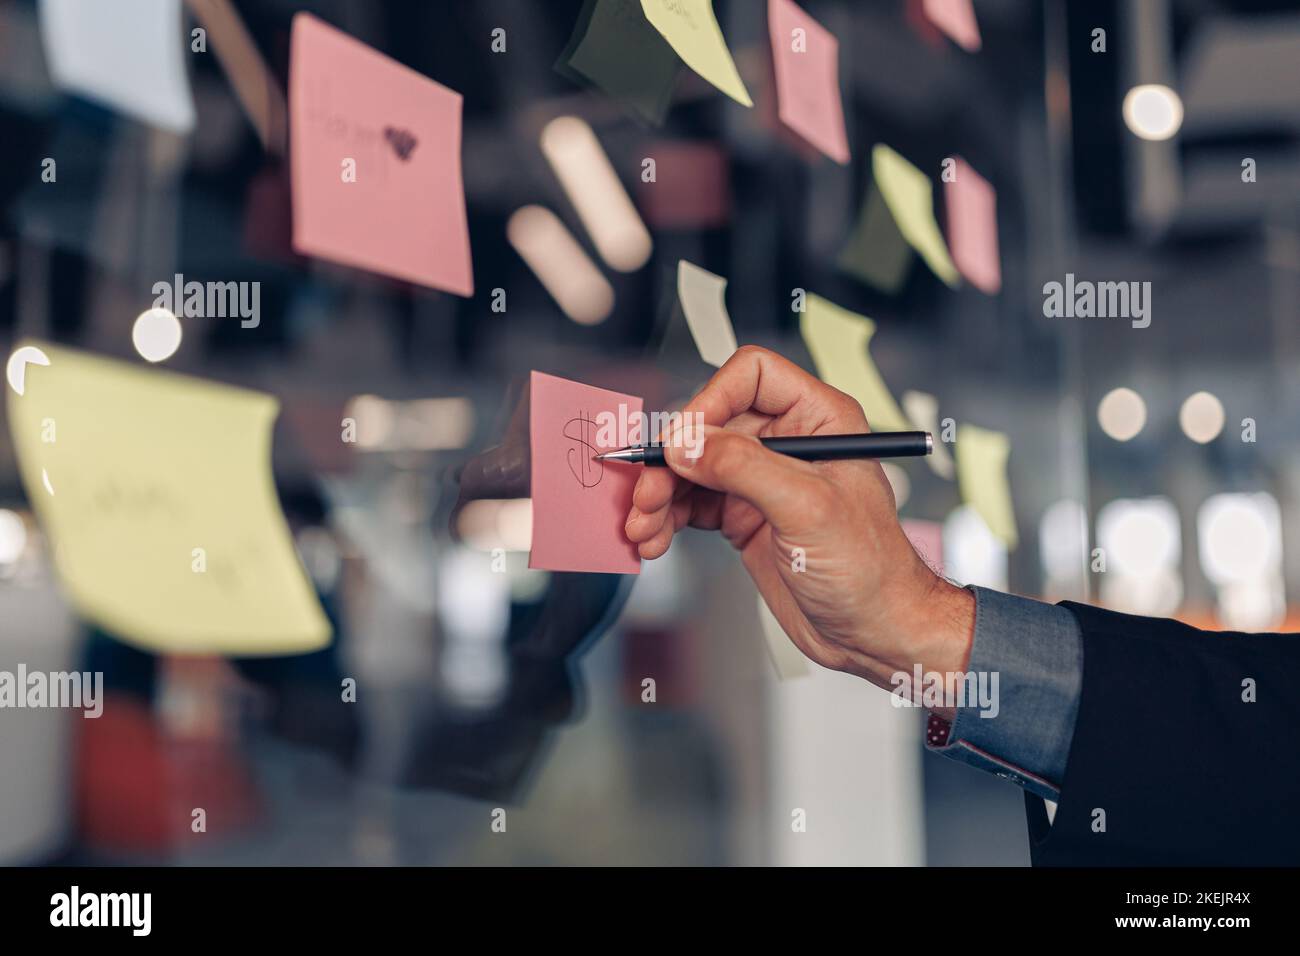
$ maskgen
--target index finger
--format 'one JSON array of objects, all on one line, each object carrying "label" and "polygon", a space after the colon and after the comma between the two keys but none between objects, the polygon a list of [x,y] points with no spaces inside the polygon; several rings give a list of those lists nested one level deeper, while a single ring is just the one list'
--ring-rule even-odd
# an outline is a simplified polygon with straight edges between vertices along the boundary
[{"label": "index finger", "polygon": [[754,345],[740,347],[684,408],[684,412],[701,412],[706,425],[723,426],[734,417],[751,410],[771,416],[782,416],[795,412],[812,412],[816,415],[837,417],[852,412],[853,400],[777,353]]},{"label": "index finger", "polygon": [[[738,416],[753,412],[785,420],[777,425],[783,434],[811,433],[828,424],[846,432],[865,430],[866,423],[859,404],[849,396],[835,389],[779,354],[758,346],[747,345],[740,347],[683,408],[683,420],[693,424],[695,415],[700,413],[704,425],[725,426]],[[639,477],[633,496],[634,505],[641,513],[652,513],[668,505],[684,481],[669,469],[645,468]]]}]

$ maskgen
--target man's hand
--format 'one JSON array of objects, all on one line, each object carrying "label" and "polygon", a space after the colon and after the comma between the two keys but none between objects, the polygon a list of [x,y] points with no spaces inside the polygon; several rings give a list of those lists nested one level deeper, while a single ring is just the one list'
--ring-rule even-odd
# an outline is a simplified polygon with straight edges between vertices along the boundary
[{"label": "man's hand", "polygon": [[645,468],[638,480],[625,530],[645,559],[664,555],[677,531],[686,526],[719,530],[741,554],[743,563],[784,631],[805,655],[823,666],[852,673],[890,689],[890,676],[920,663],[925,671],[954,672],[966,669],[974,621],[974,597],[935,575],[918,556],[899,525],[892,491],[878,463],[867,460],[808,463],[767,451],[757,437],[858,433],[869,430],[860,404],[776,354],[758,347],[746,346],[737,351],[685,408],[688,421],[701,411],[705,425],[702,454],[692,460],[680,443],[666,450],[669,469]]}]

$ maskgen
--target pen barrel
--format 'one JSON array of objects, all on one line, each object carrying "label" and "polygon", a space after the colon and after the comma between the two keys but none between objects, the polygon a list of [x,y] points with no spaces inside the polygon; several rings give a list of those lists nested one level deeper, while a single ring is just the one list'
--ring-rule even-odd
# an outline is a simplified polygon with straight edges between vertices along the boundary
[{"label": "pen barrel", "polygon": [[[771,451],[798,459],[811,461],[845,459],[864,459],[925,456],[931,452],[931,439],[929,433],[922,431],[777,437],[759,439],[761,443]],[[663,446],[651,445],[644,448],[643,464],[650,466],[661,466],[665,464]]]},{"label": "pen barrel", "polygon": [[761,443],[772,451],[802,460],[818,461],[822,460],[883,458],[925,456],[931,451],[929,433],[922,431],[778,437],[760,439]]}]

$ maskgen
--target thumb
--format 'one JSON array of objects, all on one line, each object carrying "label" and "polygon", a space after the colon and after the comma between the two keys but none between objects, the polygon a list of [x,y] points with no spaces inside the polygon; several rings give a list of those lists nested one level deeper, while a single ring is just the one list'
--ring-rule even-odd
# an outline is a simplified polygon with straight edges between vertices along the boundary
[{"label": "thumb", "polygon": [[680,477],[697,485],[742,498],[758,509],[776,530],[790,529],[800,520],[806,521],[806,506],[820,489],[813,486],[821,481],[812,465],[768,450],[756,438],[714,426],[701,426],[686,432],[687,441],[670,441],[665,449],[665,463]]}]

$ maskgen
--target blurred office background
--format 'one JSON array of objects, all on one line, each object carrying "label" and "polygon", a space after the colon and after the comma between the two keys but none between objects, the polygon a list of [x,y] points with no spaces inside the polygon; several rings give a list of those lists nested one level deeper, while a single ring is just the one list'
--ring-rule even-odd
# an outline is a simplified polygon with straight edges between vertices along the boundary
[{"label": "blurred office background", "polygon": [[[337,630],[323,653],[254,661],[150,655],[80,622],[62,596],[7,439],[0,440],[0,668],[103,670],[109,696],[99,721],[62,711],[0,711],[0,862],[171,862],[181,864],[1028,864],[1021,791],[922,751],[922,717],[860,681],[826,672],[778,682],[765,649],[753,587],[723,541],[688,533],[636,580],[527,571],[528,507],[497,493],[463,508],[465,464],[503,441],[530,368],[645,395],[650,409],[684,400],[707,376],[674,305],[676,264],[683,257],[724,277],[736,335],[812,367],[790,307],[792,289],[806,288],[877,321],[871,354],[896,395],[911,388],[937,395],[941,415],[1007,432],[1019,545],[1009,552],[961,502],[956,484],[911,461],[892,470],[901,516],[940,536],[949,576],[1051,600],[1086,600],[1217,628],[1291,628],[1300,580],[1300,4],[1259,0],[975,0],[982,48],[966,51],[933,25],[919,0],[806,0],[801,5],[836,34],[852,161],[841,167],[804,146],[775,119],[765,2],[714,0],[719,20],[757,106],[745,111],[682,68],[666,104],[621,101],[557,68],[585,11],[579,1],[236,0],[233,4],[282,90],[291,15],[305,9],[464,95],[464,172],[476,292],[467,300],[291,254],[284,155],[258,138],[215,55],[187,56],[198,123],[187,137],[156,129],[54,88],[42,52],[37,3],[0,0],[0,346],[30,335],[136,362],[131,326],[169,277],[261,282],[261,324],[190,318],[167,368],[276,394],[283,404],[275,435],[274,478],[301,553]],[[936,180],[943,158],[960,154],[997,188],[1002,289],[947,288],[918,261],[894,293],[872,287],[839,260],[869,186],[872,144],[888,143]],[[648,259],[623,272],[605,265],[542,151],[543,129],[564,115],[591,126],[653,237]],[[512,215],[534,203],[556,213],[608,282],[613,302],[572,320],[550,295],[507,238]],[[1151,282],[1151,323],[1043,316],[1043,285],[1070,274],[1091,280]],[[1127,92],[1146,83],[1173,90],[1180,126],[1162,132],[1123,112]],[[358,446],[339,441],[343,416],[365,423]],[[40,182],[43,157],[58,156],[58,186]],[[340,680],[357,681],[357,703],[340,704]],[[657,182],[641,182],[643,158],[657,159]],[[492,549],[506,549],[507,574],[492,571]],[[506,30],[507,52],[490,51],[494,29]],[[206,832],[193,832],[193,809],[205,808]]]}]

